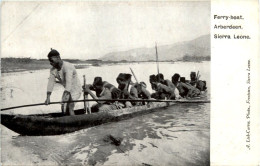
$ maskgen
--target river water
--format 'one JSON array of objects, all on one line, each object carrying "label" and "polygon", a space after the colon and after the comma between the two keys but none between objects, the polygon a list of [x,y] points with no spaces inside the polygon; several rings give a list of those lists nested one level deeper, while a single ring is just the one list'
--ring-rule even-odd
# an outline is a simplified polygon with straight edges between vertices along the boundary
[{"label": "river water", "polygon": [[[57,136],[21,136],[1,125],[1,161],[3,165],[159,165],[208,165],[210,153],[210,104],[180,104],[164,109],[159,109],[155,112],[123,121],[105,124],[71,133]],[[38,70],[36,71],[31,71],[12,73],[4,73],[1,77],[1,95],[2,97],[1,108],[27,104],[43,103],[46,96],[46,88],[49,74],[49,70]],[[79,76],[83,84],[83,75],[86,75],[86,79],[87,83],[92,83],[95,76],[102,76],[103,79],[117,86],[116,79],[118,73],[130,73],[129,66],[133,69],[139,81],[144,81],[148,86],[148,90],[152,91],[149,82],[149,75],[157,73],[156,63],[134,63],[132,64],[124,64],[97,66],[93,66],[83,69],[77,69]],[[173,74],[177,73],[188,78],[191,71],[199,71],[201,76],[200,79],[207,81],[208,90],[210,93],[210,62],[195,63],[193,62],[179,62],[177,63],[160,63],[160,72],[164,74],[165,78],[170,79]],[[60,110],[60,105],[30,107],[7,111],[4,113],[17,114],[26,114],[56,112]],[[63,89],[60,85],[56,85],[50,101],[60,101]],[[121,140],[121,146],[114,145],[109,138],[110,135]],[[83,108],[83,103],[77,103],[76,108]]]}]

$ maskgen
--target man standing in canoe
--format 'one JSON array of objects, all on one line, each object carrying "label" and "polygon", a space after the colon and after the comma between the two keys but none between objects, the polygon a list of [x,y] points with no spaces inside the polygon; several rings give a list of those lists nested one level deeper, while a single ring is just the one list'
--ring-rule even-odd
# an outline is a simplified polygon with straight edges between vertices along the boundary
[{"label": "man standing in canoe", "polygon": [[[70,101],[79,99],[82,92],[81,87],[80,81],[77,74],[76,70],[74,66],[68,62],[61,60],[59,52],[57,50],[51,49],[51,50],[48,55],[48,58],[52,67],[50,70],[50,74],[48,83],[47,88],[47,97],[45,103],[47,106],[50,102],[50,97],[55,83],[59,83],[63,85],[65,89],[62,97],[62,101],[65,101],[70,103],[66,103],[62,104],[62,112],[68,115],[75,115],[74,110],[75,103],[71,102]],[[55,80],[57,79],[58,81]]]}]

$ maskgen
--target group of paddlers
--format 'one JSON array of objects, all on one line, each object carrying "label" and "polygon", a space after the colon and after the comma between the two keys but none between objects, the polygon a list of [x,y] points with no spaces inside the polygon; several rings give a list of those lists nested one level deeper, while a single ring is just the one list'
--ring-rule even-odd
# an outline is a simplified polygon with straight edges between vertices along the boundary
[{"label": "group of paddlers", "polygon": [[[143,105],[147,102],[140,102],[132,101],[130,100],[147,99],[162,99],[177,100],[183,98],[191,98],[199,96],[203,92],[207,89],[206,82],[198,79],[198,74],[191,72],[190,76],[191,80],[185,80],[185,77],[182,77],[177,73],[172,76],[172,81],[164,79],[164,75],[160,73],[156,75],[150,75],[150,83],[152,88],[155,92],[151,94],[147,89],[147,86],[145,82],[135,83],[132,82],[131,77],[133,75],[126,73],[120,73],[116,79],[118,86],[117,87],[106,81],[103,81],[101,77],[95,77],[93,84],[85,85],[83,89],[85,95],[90,95],[94,99],[103,99],[108,101],[96,101],[99,102],[91,108],[91,112],[106,111],[122,108],[125,107],[130,107],[138,105]],[[130,101],[121,102],[109,101],[113,99],[127,99]],[[96,95],[91,92],[96,91]]]},{"label": "group of paddlers", "polygon": [[[155,92],[151,94],[147,89],[147,86],[145,82],[139,82],[133,83],[131,79],[132,75],[127,73],[120,73],[116,79],[118,85],[117,87],[106,81],[102,80],[102,77],[95,77],[93,83],[94,84],[88,84],[81,86],[75,67],[71,64],[67,62],[61,60],[59,52],[57,50],[51,49],[50,53],[48,54],[48,58],[52,67],[50,71],[50,75],[47,88],[47,97],[45,102],[47,106],[50,102],[50,96],[54,87],[55,83],[59,83],[63,85],[65,89],[62,98],[63,103],[62,106],[62,112],[69,115],[74,115],[74,104],[73,100],[77,100],[81,95],[83,87],[84,96],[90,95],[94,99],[102,99],[102,101],[98,100],[96,104],[91,107],[91,112],[106,111],[118,109],[122,108],[126,108],[146,104],[146,102],[138,102],[132,100],[141,99],[162,99],[177,100],[183,98],[190,98],[198,96],[207,89],[206,85],[206,81],[199,80],[199,73],[191,72],[190,75],[190,80],[185,80],[185,77],[181,77],[177,72],[172,76],[172,80],[164,79],[164,75],[160,73],[156,75],[150,75],[150,83],[152,88]],[[118,99],[126,99],[122,102],[114,101]],[[95,93],[94,95],[93,90]]]}]

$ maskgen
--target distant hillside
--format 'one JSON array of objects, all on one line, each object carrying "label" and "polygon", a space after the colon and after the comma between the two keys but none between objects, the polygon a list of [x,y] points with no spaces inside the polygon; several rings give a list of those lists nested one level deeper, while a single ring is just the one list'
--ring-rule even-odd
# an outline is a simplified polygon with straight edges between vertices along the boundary
[{"label": "distant hillside", "polygon": [[[174,60],[172,61],[179,60],[183,60],[184,57],[191,57],[190,59],[194,58],[199,57],[198,59],[204,59],[203,57],[207,57],[206,59],[210,59],[210,35],[205,35],[190,41],[181,42],[170,45],[159,45],[158,48],[159,60],[161,61]],[[155,60],[155,49],[156,48],[153,47],[149,48],[138,48],[125,51],[115,52],[109,53],[100,58],[100,60],[109,61],[109,60],[118,61],[126,60],[129,61],[144,61]]]}]

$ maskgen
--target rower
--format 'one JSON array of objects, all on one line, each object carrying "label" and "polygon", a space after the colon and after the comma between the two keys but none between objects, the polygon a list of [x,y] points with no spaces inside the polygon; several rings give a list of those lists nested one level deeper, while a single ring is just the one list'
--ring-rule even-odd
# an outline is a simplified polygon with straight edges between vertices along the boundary
[{"label": "rower", "polygon": [[[175,73],[172,77],[172,81],[175,86],[176,86],[180,93],[181,97],[187,97],[185,98],[195,97],[199,95],[200,95],[200,91],[199,90],[188,83],[186,83],[186,81],[185,77],[180,77],[181,76],[177,73]],[[179,77],[180,78],[180,82],[179,79]]]},{"label": "rower", "polygon": [[[93,84],[89,86],[90,90],[92,90],[96,92],[96,96],[99,97],[100,97],[100,95],[102,91],[102,89],[105,88],[109,89],[112,95],[112,99],[119,99],[121,94],[121,90],[120,90],[113,85],[106,81],[102,81],[102,77],[95,77],[94,80]],[[103,88],[99,88],[100,87],[96,85],[100,84],[98,83],[102,84]]]},{"label": "rower", "polygon": [[164,79],[164,75],[162,73],[158,73],[160,74],[156,74],[158,75],[156,76],[159,83],[160,83],[167,86],[169,88],[174,92],[174,97],[175,95],[174,99],[178,99],[181,98],[179,94],[179,92],[175,85],[169,80],[168,79]]},{"label": "rower", "polygon": [[152,93],[151,96],[152,98],[157,99],[175,99],[175,97],[174,90],[163,84],[158,81],[158,77],[154,76],[156,75],[151,75],[150,78],[150,82],[153,90],[155,90],[155,93]]},{"label": "rower", "polygon": [[[131,88],[130,89],[130,94],[133,100],[134,99],[149,99],[151,98],[151,94],[150,93],[146,88],[147,87],[145,83],[143,82],[139,82],[141,83],[137,83],[133,84]],[[142,105],[143,103],[143,105],[146,103],[135,102],[131,102],[133,106],[134,105]]]},{"label": "rower", "polygon": [[[84,86],[83,90],[86,96],[88,94],[94,99],[100,99],[109,100],[113,99],[111,90],[107,87],[110,87],[111,85],[108,86],[108,84],[106,81],[105,83],[103,82],[101,77],[96,77],[94,80],[93,85],[85,85],[85,88]],[[118,104],[116,104],[112,101],[97,101],[97,104],[93,105],[91,108],[91,112],[107,111],[114,110],[120,108]],[[96,91],[96,95],[93,94],[91,90],[92,90]],[[103,85],[106,83],[107,83],[107,85]],[[121,107],[123,106],[122,104]]]},{"label": "rower", "polygon": [[197,87],[200,91],[204,91],[205,92],[207,90],[206,81],[198,80],[197,84],[196,85],[196,89]]},{"label": "rower", "polygon": [[201,91],[205,91],[207,89],[206,85],[206,81],[199,80],[199,76],[200,77],[198,73],[196,75],[196,72],[191,72],[190,75],[190,79],[191,79],[189,83],[193,86],[197,88]]},{"label": "rower", "polygon": [[156,81],[156,76],[154,75],[150,75],[149,81],[151,84],[151,86],[152,90],[156,90],[156,88],[155,84],[157,80]]},{"label": "rower", "polygon": [[152,90],[156,91],[155,92],[151,94],[151,98],[157,99],[161,98],[159,96],[159,93],[157,91],[157,86],[156,85],[158,81],[157,80],[156,75],[150,75],[149,80],[149,81],[151,85]]},{"label": "rower", "polygon": [[196,97],[200,95],[200,90],[193,86],[188,83],[186,83],[185,77],[180,77],[180,83],[182,86],[187,88],[188,90],[188,92],[186,96],[188,98]]},{"label": "rower", "polygon": [[197,81],[197,79],[196,72],[191,72],[190,75],[190,82],[189,82],[192,86],[196,86],[195,85]]},{"label": "rower", "polygon": [[166,79],[164,79],[164,75],[162,73],[158,73],[160,74],[156,74],[158,75],[156,76],[158,81],[159,82],[171,88],[175,89],[176,88],[170,80]]},{"label": "rower", "polygon": [[177,87],[180,77],[181,76],[177,73],[175,73],[172,77],[172,83]]},{"label": "rower", "polygon": [[[131,95],[130,96],[129,87],[131,83],[132,85],[132,83],[131,79],[132,75],[127,73],[120,73],[116,79],[116,80],[118,84],[118,89],[121,90],[121,94],[120,99],[133,99]],[[127,101],[125,102],[123,102],[125,106],[125,107],[130,108],[128,107],[132,107],[132,106],[131,102]]]}]

